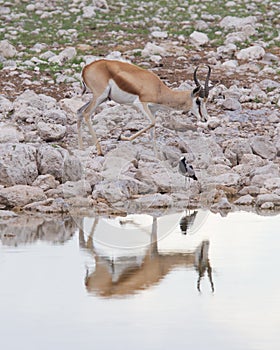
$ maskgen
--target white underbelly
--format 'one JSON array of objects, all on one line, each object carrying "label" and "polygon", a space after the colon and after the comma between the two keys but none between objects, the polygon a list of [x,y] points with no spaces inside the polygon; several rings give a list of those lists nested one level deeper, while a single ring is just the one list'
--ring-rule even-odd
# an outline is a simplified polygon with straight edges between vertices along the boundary
[{"label": "white underbelly", "polygon": [[135,102],[138,98],[138,95],[133,95],[135,94],[128,93],[119,88],[117,84],[112,79],[109,81],[110,87],[110,92],[109,97],[114,101],[120,104],[131,104]]}]

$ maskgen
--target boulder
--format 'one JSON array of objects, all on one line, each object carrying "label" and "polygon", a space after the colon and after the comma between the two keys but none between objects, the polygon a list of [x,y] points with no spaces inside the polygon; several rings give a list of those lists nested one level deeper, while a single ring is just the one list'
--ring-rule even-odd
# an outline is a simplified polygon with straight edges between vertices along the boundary
[{"label": "boulder", "polygon": [[227,98],[223,101],[222,106],[225,110],[229,110],[234,111],[243,109],[242,108],[242,107],[240,103],[237,99],[231,98]]},{"label": "boulder", "polygon": [[24,108],[29,107],[31,107],[38,110],[37,113],[42,113],[42,112],[47,110],[56,108],[57,104],[57,102],[53,97],[42,94],[37,94],[32,90],[25,90],[22,94],[17,97],[14,102],[14,109],[16,110],[22,107]]},{"label": "boulder", "polygon": [[67,123],[67,116],[65,112],[65,111],[58,109],[48,109],[50,110],[43,111],[43,115],[42,116],[37,118],[36,121],[37,122],[38,122],[42,121],[46,123],[66,125]]},{"label": "boulder", "polygon": [[[110,151],[106,154],[105,159],[101,160],[99,156],[96,161],[91,161],[91,164],[87,164],[91,167],[91,169],[95,170],[94,167],[97,167],[96,170],[100,171],[99,176],[103,177],[107,181],[122,180],[127,178],[127,175],[134,178],[133,172],[136,170],[135,167],[137,164],[137,159],[138,152],[137,148],[128,143],[124,143]],[[98,180],[98,176],[94,175],[92,180]],[[86,173],[87,178],[91,177],[88,171]]]},{"label": "boulder", "polygon": [[239,205],[252,205],[254,202],[254,197],[253,197],[249,194],[242,196],[236,200],[235,200],[234,204]]},{"label": "boulder", "polygon": [[46,199],[46,196],[41,188],[32,186],[24,185],[16,185],[14,186],[0,189],[0,204],[5,206],[7,208],[18,207],[22,207],[32,202],[34,202],[41,201]]},{"label": "boulder", "polygon": [[24,140],[24,137],[22,133],[20,132],[19,131],[17,127],[13,125],[5,124],[0,123],[0,143],[17,143]]},{"label": "boulder", "polygon": [[183,189],[185,185],[184,177],[179,175],[177,170],[175,174],[170,168],[169,164],[167,162],[153,163],[140,161],[139,166],[137,172],[136,170],[135,178],[141,182],[149,186],[150,190],[149,192],[170,192],[174,191],[178,192]]},{"label": "boulder", "polygon": [[273,143],[266,137],[264,136],[256,136],[251,139],[251,147],[254,153],[258,155],[264,159],[272,160],[276,157],[277,153],[277,150]]},{"label": "boulder", "polygon": [[94,199],[101,198],[99,197],[106,199],[109,203],[113,203],[121,201],[125,201],[138,193],[138,188],[137,181],[131,178],[132,179],[125,179],[113,181],[104,181],[101,183],[96,185],[92,195]]},{"label": "boulder", "polygon": [[27,106],[21,106],[17,108],[16,109],[13,115],[13,117],[14,121],[19,123],[22,121],[26,122],[27,123],[34,123],[38,116],[41,117],[41,113],[37,108],[33,108],[32,106],[25,107]]},{"label": "boulder", "polygon": [[66,62],[72,60],[77,54],[76,49],[73,47],[67,47],[57,55],[49,58],[49,62],[54,63],[58,63],[56,64],[62,65]]},{"label": "boulder", "polygon": [[82,165],[80,161],[76,156],[72,155],[65,149],[58,146],[46,145],[41,145],[38,150],[37,155],[38,171],[39,169],[40,174],[50,174],[54,176],[57,180],[61,182],[70,181],[77,181],[81,179],[82,175]]},{"label": "boulder", "polygon": [[171,196],[167,194],[164,194],[157,193],[153,194],[149,194],[144,196],[142,196],[134,200],[133,201],[133,202],[137,207],[142,209],[143,210],[149,208],[164,208],[169,207],[173,205],[173,201]]},{"label": "boulder", "polygon": [[32,186],[40,187],[43,191],[47,191],[47,190],[56,188],[59,184],[59,181],[56,180],[54,176],[49,174],[44,174],[46,175],[39,175],[32,184]]},{"label": "boulder", "polygon": [[245,139],[233,138],[230,140],[225,142],[224,147],[225,145],[224,155],[225,153],[226,158],[230,160],[231,164],[234,166],[242,162],[242,157],[246,154],[251,154],[252,152],[251,146],[249,141]]},{"label": "boulder", "polygon": [[0,55],[4,57],[5,58],[10,58],[14,57],[17,53],[17,51],[15,47],[7,40],[3,40],[1,41],[0,42]]},{"label": "boulder", "polygon": [[256,17],[252,16],[245,17],[241,18],[233,16],[227,16],[221,20],[220,25],[223,28],[228,29],[233,28],[238,29],[242,29],[247,25],[253,25],[256,23],[257,19]]},{"label": "boulder", "polygon": [[145,46],[141,53],[142,56],[144,57],[148,57],[152,55],[157,55],[166,56],[167,54],[166,49],[162,47],[152,43],[148,42]]},{"label": "boulder", "polygon": [[14,107],[12,102],[6,98],[4,96],[0,95],[0,119],[1,117],[5,117],[10,114],[9,113],[13,111]]},{"label": "boulder", "polygon": [[236,54],[237,59],[242,60],[258,60],[263,58],[265,54],[265,50],[260,46],[257,45],[242,49]]},{"label": "boulder", "polygon": [[254,176],[259,175],[263,175],[271,177],[277,177],[280,175],[279,171],[279,167],[278,165],[273,163],[274,162],[269,162],[265,165],[256,167],[257,168],[253,169],[251,175]]},{"label": "boulder", "polygon": [[93,6],[86,6],[84,7],[83,8],[83,12],[82,17],[86,19],[91,19],[95,17],[96,15],[95,11],[95,7]]},{"label": "boulder", "polygon": [[271,177],[273,178],[266,179],[264,182],[264,187],[268,189],[268,190],[275,191],[276,189],[280,189],[280,177]]},{"label": "boulder", "polygon": [[24,206],[23,209],[27,211],[32,211],[49,214],[50,213],[68,213],[69,211],[69,205],[61,198],[49,198],[47,199],[42,201],[36,202],[31,203]]},{"label": "boulder", "polygon": [[275,205],[280,206],[280,196],[276,194],[259,194],[257,197],[256,201],[256,205],[258,206],[262,206],[265,203],[273,203]]},{"label": "boulder", "polygon": [[223,197],[219,199],[219,201],[211,206],[211,210],[215,212],[216,211],[228,211],[232,209],[232,206],[226,197]]},{"label": "boulder", "polygon": [[[67,115],[67,121],[69,124],[73,124],[77,122],[77,113],[78,109],[82,107],[85,103],[80,97],[73,97],[71,98],[66,98],[59,101],[59,105],[62,109]],[[60,124],[62,124],[64,125],[61,121]]]},{"label": "boulder", "polygon": [[90,184],[86,181],[85,180],[81,180],[79,181],[68,181],[58,187],[62,192],[63,194],[63,198],[80,197],[85,197],[91,193],[92,191]]},{"label": "boulder", "polygon": [[37,129],[40,136],[44,141],[56,141],[60,140],[65,136],[66,130],[66,126],[58,124],[48,123],[46,123],[41,121],[37,123]]},{"label": "boulder", "polygon": [[217,54],[222,58],[233,58],[235,53],[237,49],[236,45],[232,43],[229,43],[229,44],[222,46],[218,47],[217,50]]},{"label": "boulder", "polygon": [[207,35],[207,34],[201,32],[195,31],[190,35],[190,40],[193,45],[197,46],[201,46],[205,45],[209,43],[209,39]]},{"label": "boulder", "polygon": [[151,31],[151,36],[158,39],[166,39],[168,37],[168,33],[165,31],[153,31],[152,33]]},{"label": "boulder", "polygon": [[260,188],[256,186],[253,186],[249,185],[251,186],[246,186],[242,188],[239,192],[240,195],[244,195],[244,196],[248,194],[252,195],[256,195],[260,193]]},{"label": "boulder", "polygon": [[220,184],[226,186],[236,186],[238,185],[241,178],[239,174],[229,172],[227,173],[222,174],[215,176],[211,176],[204,179],[205,182],[207,183]]},{"label": "boulder", "polygon": [[33,146],[25,144],[13,143],[7,143],[5,144],[0,144],[0,184],[7,186],[10,186],[18,184],[27,185],[31,185],[33,181],[37,178],[38,174],[37,164],[36,157],[36,148]]}]

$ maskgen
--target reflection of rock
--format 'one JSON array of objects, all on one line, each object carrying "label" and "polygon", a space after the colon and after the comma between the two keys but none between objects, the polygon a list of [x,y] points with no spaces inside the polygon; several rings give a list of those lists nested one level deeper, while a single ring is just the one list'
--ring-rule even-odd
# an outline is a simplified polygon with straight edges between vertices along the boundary
[{"label": "reflection of rock", "polygon": [[52,242],[53,243],[64,243],[72,237],[76,229],[76,224],[72,217],[63,217],[61,216],[45,217],[16,216],[18,217],[12,217],[0,222],[0,237],[2,244],[7,245],[17,246],[21,244],[34,243],[39,240]]}]

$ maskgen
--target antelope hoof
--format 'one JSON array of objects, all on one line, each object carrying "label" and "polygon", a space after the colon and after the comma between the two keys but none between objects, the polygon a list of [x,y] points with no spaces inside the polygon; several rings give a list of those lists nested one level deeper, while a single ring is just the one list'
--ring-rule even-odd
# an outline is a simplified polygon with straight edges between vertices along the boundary
[{"label": "antelope hoof", "polygon": [[118,140],[125,141],[129,141],[130,139],[131,138],[121,135],[120,135],[118,139]]}]

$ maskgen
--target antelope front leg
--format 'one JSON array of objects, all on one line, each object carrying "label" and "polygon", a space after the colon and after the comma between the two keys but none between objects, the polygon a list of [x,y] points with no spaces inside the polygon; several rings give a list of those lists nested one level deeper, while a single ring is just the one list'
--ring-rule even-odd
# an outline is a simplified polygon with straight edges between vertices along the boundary
[{"label": "antelope front leg", "polygon": [[122,135],[120,136],[120,140],[127,141],[131,141],[133,140],[142,134],[150,129],[156,125],[154,123],[152,124],[147,127],[143,129],[142,129],[129,137],[124,136]]},{"label": "antelope front leg", "polygon": [[[102,156],[103,154],[100,145],[95,132],[92,125],[91,120],[91,115],[94,115],[96,109],[100,103],[99,101],[94,98],[92,98],[94,99],[84,106],[85,108],[81,107],[83,108],[79,110],[81,112],[82,116],[82,118],[84,118],[92,138],[93,143],[96,147],[98,156]],[[79,123],[78,126],[79,128]]]},{"label": "antelope front leg", "polygon": [[92,137],[93,143],[96,147],[98,156],[102,156],[103,155],[101,147],[96,135],[96,134],[93,128],[90,120],[90,116],[86,116],[85,119],[87,125],[90,133]]},{"label": "antelope front leg", "polygon": [[155,118],[148,106],[148,103],[143,103],[139,101],[136,102],[135,105],[151,122],[152,123],[148,126],[140,130],[133,135],[129,136],[131,137],[120,136],[120,140],[128,141],[132,141],[133,140],[142,134],[149,130],[155,126]]},{"label": "antelope front leg", "polygon": [[90,102],[88,102],[80,108],[77,112],[77,124],[78,142],[78,146],[81,151],[83,148],[82,132],[82,128],[83,114],[84,110],[89,106]]}]

